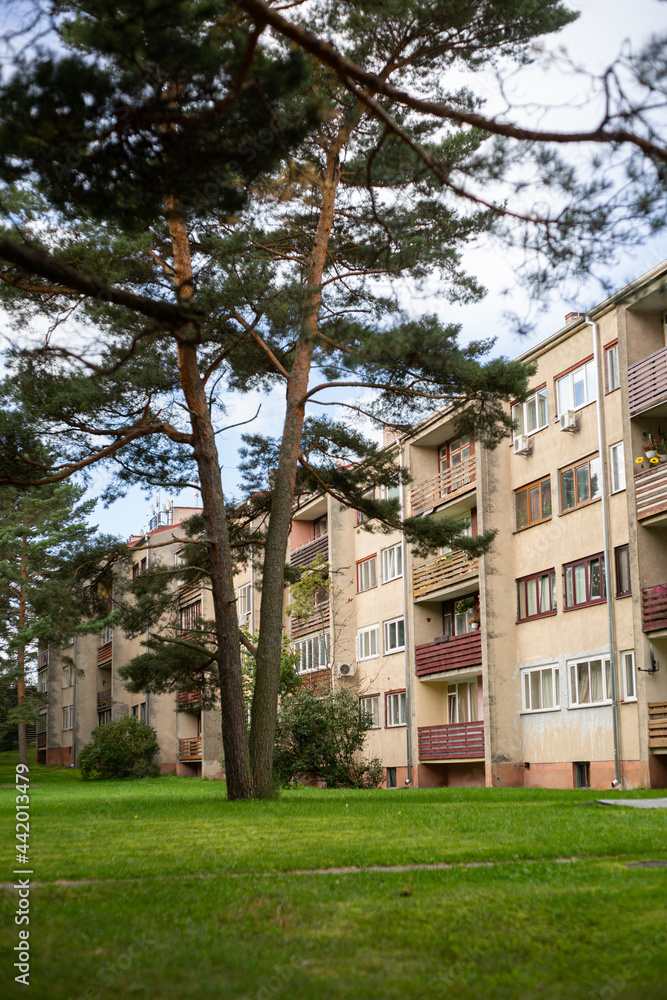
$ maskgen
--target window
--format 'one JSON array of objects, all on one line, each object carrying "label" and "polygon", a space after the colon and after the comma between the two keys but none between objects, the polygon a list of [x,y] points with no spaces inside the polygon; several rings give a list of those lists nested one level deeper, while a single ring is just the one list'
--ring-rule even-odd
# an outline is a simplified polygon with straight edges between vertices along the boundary
[{"label": "window", "polygon": [[627,544],[615,548],[616,586],[616,596],[621,597],[631,594],[631,587],[629,561],[629,547]]},{"label": "window", "polygon": [[406,693],[404,690],[397,692],[387,693],[386,698],[386,727],[392,727],[406,725]]},{"label": "window", "polygon": [[537,617],[554,614],[557,612],[556,571],[552,569],[517,580],[518,608],[518,620],[521,621]]},{"label": "window", "polygon": [[[476,531],[476,508],[460,516],[455,516],[450,519],[460,524],[460,536],[470,538],[475,537]],[[444,545],[439,548],[439,555],[445,555],[457,550],[455,545]]]},{"label": "window", "polygon": [[37,692],[46,692],[48,689],[48,669],[41,669],[38,673]]},{"label": "window", "polygon": [[379,492],[381,500],[387,500],[400,499],[400,489],[398,485],[390,486],[382,485]]},{"label": "window", "polygon": [[461,635],[478,629],[480,617],[479,604],[479,594],[475,593],[443,604],[443,634],[449,637]]},{"label": "window", "polygon": [[111,708],[106,710],[98,713],[98,725],[103,726],[111,722]]},{"label": "window", "polygon": [[377,624],[372,626],[364,628],[358,630],[357,637],[357,659],[361,660],[373,658],[379,656],[379,627]]},{"label": "window", "polygon": [[64,731],[73,729],[74,715],[74,706],[67,706],[62,708],[63,719],[63,723],[62,728]]},{"label": "window", "polygon": [[561,513],[588,503],[600,497],[602,488],[600,463],[599,455],[560,471]]},{"label": "window", "polygon": [[201,601],[196,601],[179,609],[179,623],[181,632],[186,632],[194,630],[197,623],[197,619],[201,618]]},{"label": "window", "polygon": [[318,636],[296,641],[293,644],[294,651],[299,657],[296,666],[298,672],[303,673],[321,670],[327,668],[329,661],[329,633]]},{"label": "window", "polygon": [[467,723],[478,720],[478,690],[477,681],[447,684],[447,719],[449,724]]},{"label": "window", "polygon": [[624,683],[624,696],[625,700],[636,700],[635,672],[634,655],[634,651],[630,650],[621,652],[620,656]]},{"label": "window", "polygon": [[618,358],[618,345],[615,343],[604,349],[605,363],[606,387],[607,394],[619,387]]},{"label": "window", "polygon": [[376,555],[373,556],[357,563],[357,578],[358,592],[364,592],[377,586],[376,575]]},{"label": "window", "polygon": [[384,622],[383,630],[384,634],[384,653],[387,654],[399,651],[405,649],[405,629],[403,617]]},{"label": "window", "polygon": [[596,384],[595,362],[591,359],[556,380],[556,387],[557,409],[559,415],[568,410],[576,410],[597,399]]},{"label": "window", "polygon": [[366,713],[372,717],[373,721],[372,728],[380,728],[380,695],[361,697],[359,700],[360,711]]},{"label": "window", "polygon": [[139,704],[139,717],[141,721],[146,721],[146,702]]},{"label": "window", "polygon": [[570,684],[570,705],[574,707],[604,703],[610,700],[611,683],[610,664],[609,659],[593,659],[588,661],[583,661],[569,664]]},{"label": "window", "polygon": [[246,625],[252,609],[252,585],[249,583],[238,588],[236,592],[237,613],[239,624]]},{"label": "window", "polygon": [[324,536],[328,530],[328,525],[327,516],[325,515],[319,518],[318,518],[313,521],[313,535],[314,539]]},{"label": "window", "polygon": [[382,583],[385,583],[398,578],[402,577],[403,572],[402,561],[402,543],[397,544],[381,550]]},{"label": "window", "polygon": [[44,714],[40,714],[38,721],[38,732],[42,733],[47,731],[47,716],[44,712]]},{"label": "window", "polygon": [[[358,525],[363,523],[369,520],[369,515],[364,512],[360,510],[356,510],[356,524]],[[371,500],[375,499],[375,488],[371,488],[366,490],[362,494],[362,496],[367,499]]]},{"label": "window", "polygon": [[138,705],[134,705],[133,707],[132,705],[132,716],[136,718],[138,718],[138,711],[139,707]]},{"label": "window", "polygon": [[515,491],[515,524],[517,532],[538,523],[550,519],[552,514],[551,499],[550,476],[543,480],[532,483],[522,489]]},{"label": "window", "polygon": [[547,399],[547,393],[546,386],[539,389],[524,402],[516,404],[512,407],[512,419],[515,425],[514,435],[531,435],[547,426],[548,422]]},{"label": "window", "polygon": [[601,602],[606,599],[606,592],[604,558],[603,554],[598,554],[564,566],[565,598],[565,609]]},{"label": "window", "polygon": [[575,762],[574,766],[575,772],[575,783],[577,788],[590,788],[590,762]]},{"label": "window", "polygon": [[68,688],[71,684],[71,669],[68,665],[63,668],[62,681],[62,689]]},{"label": "window", "polygon": [[560,708],[559,670],[556,665],[523,671],[522,677],[523,707],[524,712],[534,712]]},{"label": "window", "polygon": [[98,640],[98,645],[100,646],[112,641],[113,637],[113,626],[109,625],[103,629],[99,635]]},{"label": "window", "polygon": [[474,467],[470,460],[474,455],[474,441],[468,434],[445,443],[439,450],[439,471],[441,475],[448,471],[449,475],[443,477],[441,481],[440,497],[460,490],[472,482]]},{"label": "window", "polygon": [[387,781],[387,788],[397,788],[397,783],[396,766],[392,767],[386,767]]},{"label": "window", "polygon": [[624,461],[624,447],[622,441],[610,446],[609,450],[610,460],[610,468],[611,490],[612,493],[625,490],[626,486],[625,468]]}]

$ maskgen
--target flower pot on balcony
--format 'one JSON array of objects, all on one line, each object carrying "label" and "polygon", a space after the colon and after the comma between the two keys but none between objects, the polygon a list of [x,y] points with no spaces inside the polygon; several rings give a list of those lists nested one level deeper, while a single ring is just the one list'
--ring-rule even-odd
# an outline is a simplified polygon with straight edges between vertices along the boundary
[{"label": "flower pot on balcony", "polygon": [[469,627],[471,631],[474,631],[479,629],[480,625],[481,624],[477,621],[472,621],[469,623]]},{"label": "flower pot on balcony", "polygon": [[645,458],[650,459],[657,456],[658,454],[657,450],[652,449],[650,450],[646,450],[645,453]]}]

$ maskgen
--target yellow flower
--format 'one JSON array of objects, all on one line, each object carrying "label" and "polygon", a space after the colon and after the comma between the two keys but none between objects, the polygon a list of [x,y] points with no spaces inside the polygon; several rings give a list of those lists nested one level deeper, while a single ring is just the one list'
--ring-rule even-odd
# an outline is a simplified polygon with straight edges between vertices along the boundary
[{"label": "yellow flower", "polygon": [[650,464],[658,464],[659,462],[659,458],[656,456],[655,456],[650,459],[649,460]]},{"label": "yellow flower", "polygon": [[643,457],[639,457],[635,459],[637,465],[638,464],[642,464],[644,460],[644,458]]}]

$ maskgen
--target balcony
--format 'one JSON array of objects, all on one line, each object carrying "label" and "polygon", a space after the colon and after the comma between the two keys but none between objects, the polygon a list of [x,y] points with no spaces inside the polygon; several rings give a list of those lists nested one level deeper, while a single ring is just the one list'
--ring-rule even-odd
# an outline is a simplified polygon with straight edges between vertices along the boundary
[{"label": "balcony", "polygon": [[667,515],[667,463],[662,463],[636,475],[634,479],[636,499],[636,510],[638,520],[643,520],[662,513]]},{"label": "balcony", "polygon": [[195,706],[199,707],[201,702],[201,696],[200,692],[194,691],[179,691],[177,697],[177,703],[179,708],[186,708],[190,706]]},{"label": "balcony", "polygon": [[305,567],[310,565],[318,555],[323,555],[326,561],[328,554],[328,534],[324,533],[307,544],[293,550],[290,554],[290,566],[301,566]]},{"label": "balcony", "polygon": [[47,745],[47,731],[42,731],[37,733],[36,749],[45,749]]},{"label": "balcony", "polygon": [[444,470],[436,476],[417,485],[410,493],[411,514],[416,515],[474,490],[476,483],[475,460],[473,455],[455,467]]},{"label": "balcony", "polygon": [[471,722],[418,728],[418,745],[420,761],[427,761],[439,762],[450,760],[484,759],[484,721]]},{"label": "balcony", "polygon": [[202,742],[201,737],[192,737],[194,738],[179,739],[178,744],[178,759],[181,761],[190,761],[188,760],[199,761],[202,759]]},{"label": "balcony", "polygon": [[330,612],[328,600],[320,605],[318,605],[312,613],[306,617],[292,617],[290,630],[291,638],[298,638],[307,634],[328,629],[330,621]]},{"label": "balcony", "polygon": [[449,637],[446,641],[434,642],[418,646],[415,650],[416,668],[416,673],[419,678],[445,671],[480,666],[482,662],[482,653],[481,634],[478,630],[461,635]]},{"label": "balcony", "polygon": [[97,708],[98,712],[110,709],[112,705],[112,700],[111,687],[97,692]]},{"label": "balcony", "polygon": [[657,703],[648,703],[648,714],[649,748],[652,750],[667,750],[667,702],[659,702]]},{"label": "balcony", "polygon": [[648,633],[667,629],[667,584],[661,584],[655,586],[642,589],[642,603],[643,631]]},{"label": "balcony", "polygon": [[652,411],[657,415],[667,415],[667,346],[643,359],[628,369],[629,411],[631,417]]},{"label": "balcony", "polygon": [[98,666],[103,666],[112,662],[112,648],[113,644],[112,641],[108,641],[98,647],[98,658],[97,660]]},{"label": "balcony", "polygon": [[477,557],[471,557],[463,551],[455,550],[446,555],[440,556],[417,568],[413,572],[413,590],[415,599],[453,586],[467,579],[472,579],[478,577],[479,567],[479,561]]}]

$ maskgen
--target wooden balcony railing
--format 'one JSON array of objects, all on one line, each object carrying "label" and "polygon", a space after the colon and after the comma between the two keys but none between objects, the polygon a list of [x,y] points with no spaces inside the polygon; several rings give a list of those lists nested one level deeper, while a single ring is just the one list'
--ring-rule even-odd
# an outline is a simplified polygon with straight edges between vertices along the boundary
[{"label": "wooden balcony railing", "polygon": [[111,663],[112,660],[113,644],[111,640],[98,647],[98,666],[100,666]]},{"label": "wooden balcony railing", "polygon": [[476,482],[475,459],[473,455],[457,466],[444,470],[436,476],[419,484],[411,490],[410,497],[411,514],[417,514],[475,489]]},{"label": "wooden balcony railing", "polygon": [[37,749],[42,749],[46,748],[47,742],[47,735],[46,731],[42,731],[37,733],[37,741],[36,745]]},{"label": "wooden balcony railing", "polygon": [[97,708],[98,712],[111,708],[112,700],[111,688],[107,688],[97,692]]},{"label": "wooden balcony railing", "polygon": [[662,584],[642,589],[642,601],[643,631],[649,632],[667,629],[667,584]]},{"label": "wooden balcony railing", "polygon": [[315,610],[308,616],[302,618],[293,616],[291,620],[290,633],[292,638],[297,638],[313,632],[328,629],[330,621],[330,612],[328,601],[317,606]]},{"label": "wooden balcony railing", "polygon": [[634,482],[635,486],[637,519],[641,520],[662,512],[667,511],[667,461],[661,463],[635,476]]},{"label": "wooden balcony railing", "polygon": [[417,568],[413,572],[413,590],[415,598],[447,587],[467,578],[473,578],[478,575],[479,567],[479,560],[460,550],[456,550],[446,555],[440,556]]},{"label": "wooden balcony railing", "polygon": [[178,744],[178,759],[182,761],[193,760],[202,760],[202,744],[201,737],[195,737],[193,738],[179,739]]},{"label": "wooden balcony railing", "polygon": [[648,703],[648,712],[649,748],[654,749],[667,748],[667,702]]},{"label": "wooden balcony railing", "polygon": [[629,411],[631,417],[635,416],[650,409],[661,402],[667,401],[667,346],[657,351],[628,368]]},{"label": "wooden balcony railing", "polygon": [[482,647],[480,630],[457,636],[452,636],[444,642],[434,642],[418,646],[415,650],[416,668],[416,676],[425,676],[449,670],[478,666],[482,664]]},{"label": "wooden balcony railing", "polygon": [[309,566],[313,561],[317,555],[323,555],[326,559],[328,555],[328,534],[324,533],[309,543],[293,550],[290,554],[290,566]]},{"label": "wooden balcony railing", "polygon": [[194,705],[199,705],[201,702],[201,694],[196,691],[179,691],[177,697],[177,702],[179,707],[182,707]]},{"label": "wooden balcony railing", "polygon": [[472,722],[418,728],[418,737],[419,759],[423,761],[444,761],[450,759],[484,758],[484,721]]}]

